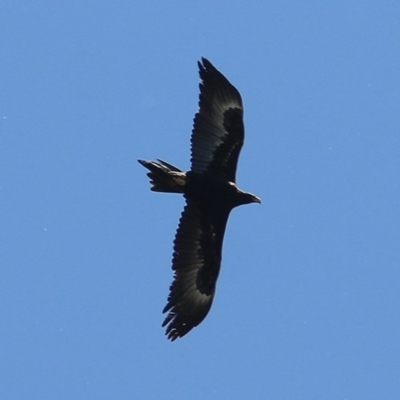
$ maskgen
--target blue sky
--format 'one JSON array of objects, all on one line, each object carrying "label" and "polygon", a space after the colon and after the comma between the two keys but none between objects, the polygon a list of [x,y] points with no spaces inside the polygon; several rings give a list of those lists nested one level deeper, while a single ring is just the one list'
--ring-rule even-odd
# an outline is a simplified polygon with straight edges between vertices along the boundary
[{"label": "blue sky", "polygon": [[[9,400],[64,399],[333,399],[398,399],[400,391],[400,257],[399,253],[400,155],[400,3],[396,1],[203,1],[199,2],[159,1],[5,1],[0,6],[1,45],[0,80],[0,311],[0,398]],[[241,92],[245,108],[246,140],[236,177],[241,188],[263,197],[263,204],[240,207],[232,212],[224,242],[223,263],[214,306],[205,321],[185,337],[170,344],[161,328],[162,314],[171,280],[172,241],[184,202],[179,196],[151,193],[145,171],[135,160],[161,158],[183,169],[189,169],[189,141],[193,115],[197,109],[199,79],[196,61],[206,55]]]}]

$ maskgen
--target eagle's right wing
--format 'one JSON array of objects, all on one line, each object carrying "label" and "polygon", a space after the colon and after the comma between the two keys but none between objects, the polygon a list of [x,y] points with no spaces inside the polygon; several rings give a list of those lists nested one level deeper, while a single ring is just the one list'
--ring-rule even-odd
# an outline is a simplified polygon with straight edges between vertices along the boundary
[{"label": "eagle's right wing", "polygon": [[235,182],[237,163],[244,139],[243,108],[241,97],[238,91],[207,59],[203,58],[202,63],[198,62],[200,77],[202,81],[200,85],[199,110],[195,115],[191,140],[191,153],[192,171],[198,174],[209,173],[215,175],[217,174],[230,181]]}]

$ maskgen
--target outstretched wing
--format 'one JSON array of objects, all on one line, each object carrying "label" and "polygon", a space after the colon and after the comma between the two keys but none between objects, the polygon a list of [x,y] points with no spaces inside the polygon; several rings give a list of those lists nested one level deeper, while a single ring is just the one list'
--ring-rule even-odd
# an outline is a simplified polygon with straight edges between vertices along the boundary
[{"label": "outstretched wing", "polygon": [[174,249],[172,265],[174,272],[174,280],[170,287],[168,302],[163,312],[169,312],[164,321],[162,327],[167,326],[166,334],[172,341],[187,334],[190,330],[200,324],[210,310],[214,296],[221,260],[222,242],[229,212],[219,212],[217,217],[212,217],[208,212],[192,201],[188,200],[180,219],[174,242]]},{"label": "outstretched wing", "polygon": [[200,85],[199,110],[195,115],[191,141],[191,170],[196,173],[204,173],[219,174],[230,181],[235,182],[236,169],[239,155],[244,139],[243,108],[241,97],[237,89],[206,59],[202,57],[202,63],[198,62],[200,77],[202,81]]}]

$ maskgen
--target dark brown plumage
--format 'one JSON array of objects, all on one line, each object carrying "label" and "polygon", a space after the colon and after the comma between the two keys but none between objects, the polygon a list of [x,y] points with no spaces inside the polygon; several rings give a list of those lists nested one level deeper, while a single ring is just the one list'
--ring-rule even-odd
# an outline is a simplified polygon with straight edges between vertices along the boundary
[{"label": "dark brown plumage", "polygon": [[255,202],[260,203],[260,199],[254,195],[240,190],[235,183],[236,170],[239,155],[244,139],[243,109],[241,97],[237,89],[204,57],[198,64],[201,81],[200,87],[199,110],[195,116],[191,139],[191,169],[186,173],[161,160],[153,161],[137,160],[147,168],[153,191],[176,193],[182,193],[187,201],[182,213],[175,238],[172,265],[174,272],[174,279],[171,285],[167,304],[162,312],[168,313],[163,323],[166,327],[166,334],[172,341],[187,334],[191,329],[201,323],[211,308],[221,263],[223,238],[230,211],[237,206]]}]

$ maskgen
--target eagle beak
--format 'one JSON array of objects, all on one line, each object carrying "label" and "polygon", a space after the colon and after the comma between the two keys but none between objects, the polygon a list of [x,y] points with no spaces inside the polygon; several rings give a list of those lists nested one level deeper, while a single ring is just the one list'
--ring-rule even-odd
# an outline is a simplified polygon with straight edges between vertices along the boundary
[{"label": "eagle beak", "polygon": [[261,204],[261,198],[257,197],[258,196],[253,196],[253,202]]}]

